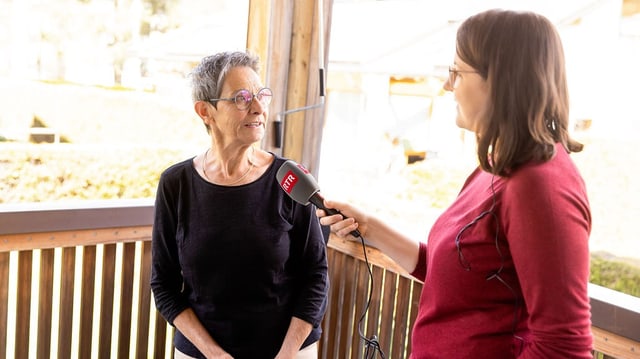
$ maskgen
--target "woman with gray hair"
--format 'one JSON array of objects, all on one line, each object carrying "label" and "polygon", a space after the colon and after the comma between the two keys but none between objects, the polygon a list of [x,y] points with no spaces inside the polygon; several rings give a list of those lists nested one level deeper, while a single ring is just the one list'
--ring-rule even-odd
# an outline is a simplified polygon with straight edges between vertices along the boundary
[{"label": "woman with gray hair", "polygon": [[157,308],[166,320],[177,329],[174,337],[175,353],[177,358],[317,358],[317,342],[321,334],[320,324],[325,311],[328,286],[326,242],[312,207],[296,204],[281,188],[276,178],[276,172],[286,159],[258,148],[266,130],[268,106],[273,95],[269,88],[264,87],[258,74],[259,59],[246,52],[224,52],[204,58],[192,73],[192,94],[195,112],[201,118],[210,138],[210,147],[194,157],[171,166],[162,173],[157,190],[152,240],[152,273],[151,284]]}]

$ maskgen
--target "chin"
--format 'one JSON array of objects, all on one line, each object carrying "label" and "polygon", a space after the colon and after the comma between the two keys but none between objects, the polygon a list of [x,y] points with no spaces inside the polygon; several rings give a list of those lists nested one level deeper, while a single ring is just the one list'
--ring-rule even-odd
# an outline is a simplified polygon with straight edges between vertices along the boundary
[{"label": "chin", "polygon": [[456,119],[456,126],[462,129],[468,130],[468,125],[467,127],[466,123],[462,117],[458,115]]},{"label": "chin", "polygon": [[264,136],[264,131],[259,132],[261,133],[256,133],[253,137],[253,141],[255,142],[259,142],[263,140]]}]

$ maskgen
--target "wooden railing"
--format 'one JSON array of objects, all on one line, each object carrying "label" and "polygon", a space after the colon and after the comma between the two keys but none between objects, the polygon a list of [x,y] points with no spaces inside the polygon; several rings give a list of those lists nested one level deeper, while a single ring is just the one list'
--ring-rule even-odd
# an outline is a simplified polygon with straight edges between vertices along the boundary
[{"label": "wooden railing", "polygon": [[362,358],[365,350],[375,351],[375,347],[365,345],[375,336],[379,344],[379,349],[384,353],[386,358],[407,358],[411,350],[410,334],[416,317],[422,284],[412,278],[394,262],[374,248],[366,246],[366,253],[370,266],[365,265],[365,251],[360,243],[331,237],[328,248],[330,282],[329,305],[323,324],[323,335],[320,345],[320,359],[347,358]]},{"label": "wooden railing", "polygon": [[[104,202],[80,207],[0,207],[0,358],[172,358],[172,329],[155,310],[149,288],[150,238],[153,208],[149,202]],[[409,336],[416,314],[421,285],[375,248],[365,247],[373,279],[371,283],[360,243],[331,238],[328,251],[331,284],[328,309],[323,324],[323,335],[320,342],[320,359],[361,358],[366,348],[360,334],[369,339],[377,336],[380,348],[388,358],[406,358],[411,350]],[[640,358],[640,299],[591,285],[592,318],[596,352],[593,357]],[[367,308],[368,293],[372,299]]]},{"label": "wooden railing", "polygon": [[122,207],[104,206],[100,208],[0,212],[0,338],[0,358],[162,358],[167,356],[170,345],[170,337],[166,323],[157,313],[153,305],[149,287],[151,251],[151,209],[150,205]]}]

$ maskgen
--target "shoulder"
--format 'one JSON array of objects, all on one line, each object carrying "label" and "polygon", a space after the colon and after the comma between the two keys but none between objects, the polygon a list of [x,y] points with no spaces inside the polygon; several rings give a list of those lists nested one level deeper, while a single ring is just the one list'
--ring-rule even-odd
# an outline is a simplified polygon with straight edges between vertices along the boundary
[{"label": "shoulder", "polygon": [[559,226],[578,234],[576,224],[588,234],[590,230],[591,222],[590,205],[585,184],[576,166],[564,150],[559,150],[553,158],[544,162],[534,162],[523,165],[504,180],[504,186],[500,191],[501,210],[502,215],[513,228],[535,230],[551,229],[558,231]]},{"label": "shoulder", "polygon": [[580,172],[568,153],[560,146],[557,146],[555,155],[549,161],[536,161],[525,164],[513,172],[509,179],[510,185],[533,186],[537,184],[568,185],[581,184],[583,181]]},{"label": "shoulder", "polygon": [[276,174],[280,168],[288,159],[279,155],[269,151],[270,152],[265,152],[268,156],[272,156],[269,160],[268,167],[265,171],[269,173],[269,175],[275,179]]},{"label": "shoulder", "polygon": [[193,169],[193,158],[190,158],[174,164],[167,168],[161,173],[160,180],[165,181],[173,179],[180,178],[187,174],[191,173]]},{"label": "shoulder", "polygon": [[281,156],[272,152],[267,152],[273,156],[274,167],[278,168],[285,162],[290,159]]},{"label": "shoulder", "polygon": [[533,162],[525,164],[516,170],[509,176],[505,182],[504,195],[505,199],[511,199],[517,201],[527,200],[544,201],[556,200],[560,197],[571,198],[581,198],[586,199],[586,187],[583,179],[577,167],[568,154],[562,147],[558,147],[556,153],[552,159],[542,162]]}]

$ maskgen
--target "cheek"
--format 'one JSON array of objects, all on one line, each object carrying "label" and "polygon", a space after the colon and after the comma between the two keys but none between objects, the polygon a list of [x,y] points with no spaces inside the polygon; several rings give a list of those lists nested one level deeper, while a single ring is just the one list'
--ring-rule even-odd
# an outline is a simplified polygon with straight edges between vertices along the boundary
[{"label": "cheek", "polygon": [[456,95],[458,107],[457,108],[458,112],[457,125],[471,131],[476,131],[478,127],[486,116],[489,103],[488,95],[476,89],[476,91],[468,92],[458,92]]},{"label": "cheek", "polygon": [[486,119],[490,105],[489,97],[488,94],[483,92],[481,96],[480,95],[477,104],[478,117],[482,119]]}]

